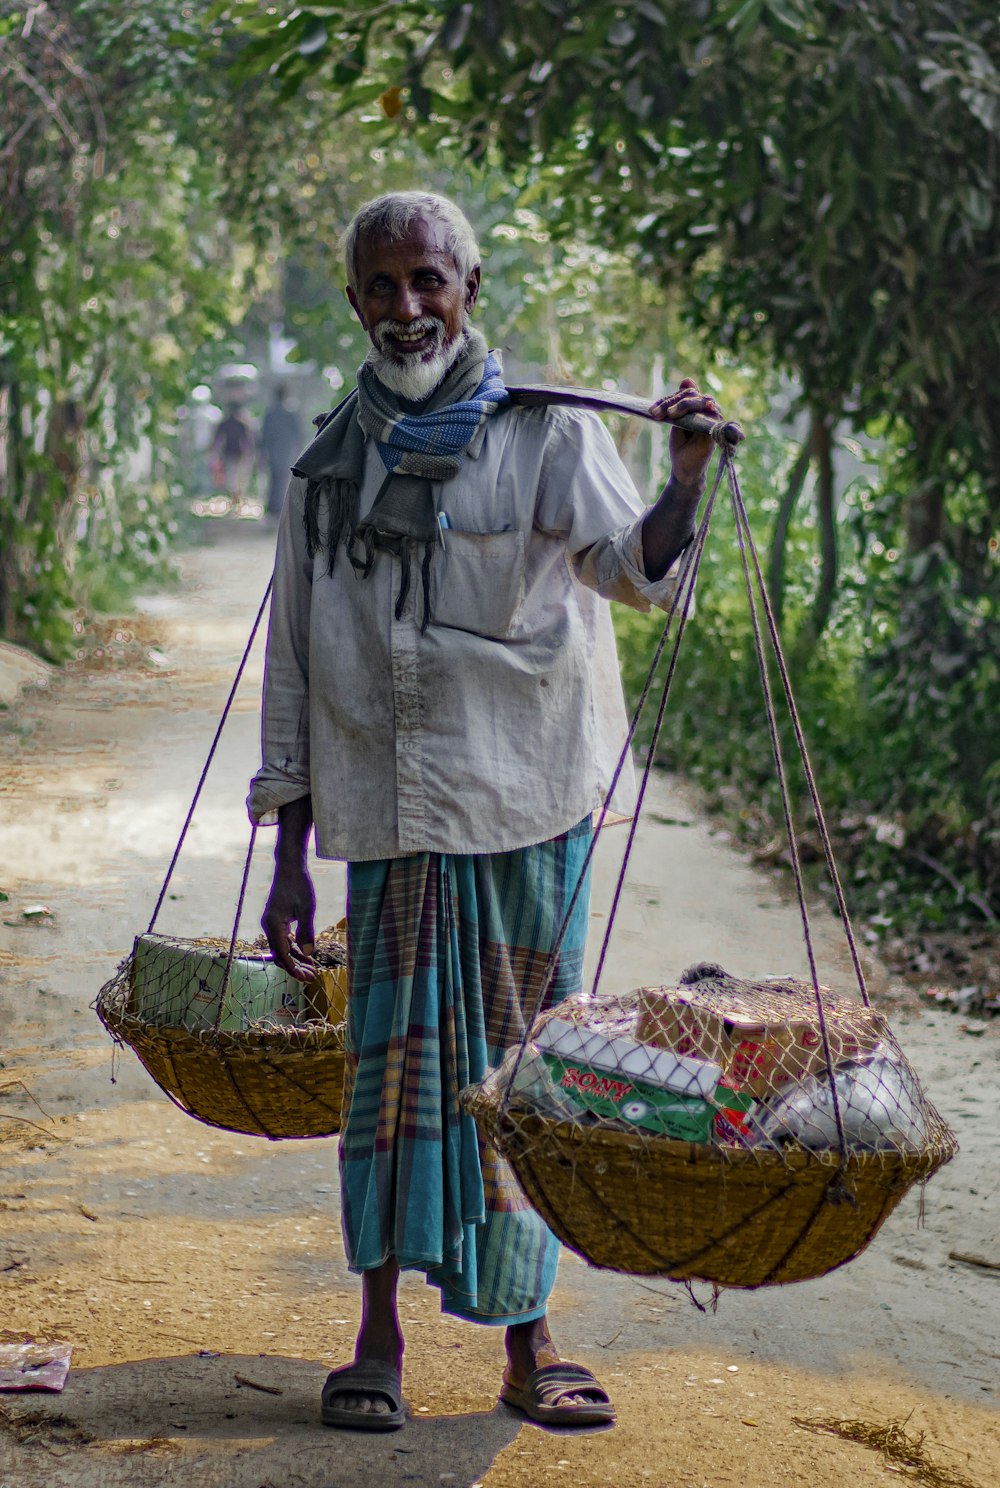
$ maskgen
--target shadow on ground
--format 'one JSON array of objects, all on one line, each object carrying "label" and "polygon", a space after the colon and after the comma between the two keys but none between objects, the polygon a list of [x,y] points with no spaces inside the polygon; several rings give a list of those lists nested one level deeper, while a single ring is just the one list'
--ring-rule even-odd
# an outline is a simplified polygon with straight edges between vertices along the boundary
[{"label": "shadow on ground", "polygon": [[276,1356],[193,1356],[133,1362],[72,1372],[62,1395],[5,1395],[0,1404],[0,1488],[160,1488],[357,1488],[422,1488],[468,1488],[482,1479],[498,1453],[515,1439],[523,1423],[508,1407],[457,1416],[413,1416],[401,1431],[381,1434],[326,1429],[318,1421],[318,1398],[325,1366]]}]

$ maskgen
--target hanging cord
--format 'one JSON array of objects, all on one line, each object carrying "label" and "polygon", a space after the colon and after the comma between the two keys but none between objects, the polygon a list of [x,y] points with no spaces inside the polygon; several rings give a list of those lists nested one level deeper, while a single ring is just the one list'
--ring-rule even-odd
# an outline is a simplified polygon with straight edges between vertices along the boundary
[{"label": "hanging cord", "polygon": [[273,574],[268,583],[215,733],[192,800],[147,929],[146,934],[152,933],[169,885],[223,730],[263,617],[273,584]]},{"label": "hanging cord", "polygon": [[[681,642],[688,617],[716,497],[724,470],[732,460],[726,449],[722,449],[712,490],[693,546],[694,550],[688,572],[682,573],[677,592],[685,591],[673,647],[648,748],[634,810],[592,985],[592,995],[597,992],[622,894],[642,808],[654,761],[667,703],[678,659]],[[639,709],[645,706],[652,672],[639,704]],[[676,606],[676,599],[663,634],[664,639]],[[658,665],[661,647],[654,660],[653,669]]]},{"label": "hanging cord", "polygon": [[[724,470],[729,486],[769,730],[819,1024],[842,1165],[847,1163],[849,1154],[837,1088],[828,1027],[820,989],[786,775],[750,565],[749,553],[783,690],[863,1003],[871,1006],[865,980],[793,693],[776,623],[766,589],[731,451],[720,442],[720,457],[715,482],[694,542],[686,551],[676,593],[628,730],[628,734],[581,870],[544,973],[530,1017],[527,1013],[519,1054],[524,1055],[532,1023],[553,980],[560,950],[608,811],[608,803],[622,771],[666,644],[667,635],[683,594],[683,607],[653,729],[634,813],[592,987],[592,996],[596,994],[619,905],[639,818],[654,758],[715,499]],[[501,1109],[506,1108],[520,1058],[514,1064],[501,1099]]]},{"label": "hanging cord", "polygon": [[[724,447],[720,446],[720,457],[714,483],[695,537],[683,552],[677,587],[650,665],[642,691],[631,718],[626,737],[607,790],[580,870],[531,1007],[524,1010],[524,1026],[518,1060],[514,1062],[501,1099],[501,1110],[506,1108],[516,1072],[529,1040],[531,1026],[542,1006],[555,975],[563,943],[610,809],[610,804],[631,751],[632,742],[654,682],[675,614],[681,609],[682,621],[688,609],[723,470]],[[671,675],[676,657],[676,643],[671,663]]]},{"label": "hanging cord", "polygon": [[251,828],[249,844],[244,867],[226,963],[218,999],[218,1006],[213,1027],[213,1035],[218,1035],[225,1006],[225,999],[229,984],[231,971],[251,866],[257,830],[256,823]]},{"label": "hanging cord", "polygon": [[798,748],[827,867],[835,893],[838,909],[847,940],[862,1001],[867,1008],[871,1005],[854,933],[820,800],[814,773],[809,756],[782,649],[776,619],[767,592],[759,559],[750,528],[748,516],[734,469],[730,475],[730,485],[739,525],[745,533],[747,548],[751,556],[771,642]]},{"label": "hanging cord", "polygon": [[[756,599],[747,556],[748,542],[752,544],[744,506],[735,471],[730,462],[727,471],[741,559],[774,762],[779,786],[791,861],[811,978],[817,1009],[823,1049],[830,1086],[833,1110],[842,1163],[848,1162],[848,1149],[836,1083],[825,1013],[820,992],[811,932],[785,769]],[[781,654],[776,628],[771,636],[776,656]],[[781,665],[783,677],[788,677],[782,660]],[[803,762],[805,767],[804,742],[802,744]],[[766,593],[762,602],[767,606]]]}]

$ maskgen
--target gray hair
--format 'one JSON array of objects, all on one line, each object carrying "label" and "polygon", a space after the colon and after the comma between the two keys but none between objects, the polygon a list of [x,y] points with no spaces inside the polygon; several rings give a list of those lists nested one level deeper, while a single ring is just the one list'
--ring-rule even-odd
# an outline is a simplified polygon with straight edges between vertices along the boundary
[{"label": "gray hair", "polygon": [[427,219],[441,224],[445,230],[444,247],[452,254],[458,273],[464,282],[480,261],[479,246],[472,226],[456,204],[443,196],[428,192],[408,191],[389,193],[367,202],[358,210],[345,231],[342,241],[348,283],[353,291],[358,291],[357,262],[357,245],[362,235],[376,239],[395,241],[402,239],[416,220]]}]

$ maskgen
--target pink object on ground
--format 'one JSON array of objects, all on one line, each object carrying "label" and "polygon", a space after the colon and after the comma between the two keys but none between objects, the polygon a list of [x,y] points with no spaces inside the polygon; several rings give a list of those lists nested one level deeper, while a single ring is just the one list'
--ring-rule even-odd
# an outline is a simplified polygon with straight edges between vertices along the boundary
[{"label": "pink object on ground", "polygon": [[39,1390],[58,1392],[63,1389],[69,1372],[72,1345],[63,1343],[47,1344],[26,1342],[0,1344],[0,1391]]}]

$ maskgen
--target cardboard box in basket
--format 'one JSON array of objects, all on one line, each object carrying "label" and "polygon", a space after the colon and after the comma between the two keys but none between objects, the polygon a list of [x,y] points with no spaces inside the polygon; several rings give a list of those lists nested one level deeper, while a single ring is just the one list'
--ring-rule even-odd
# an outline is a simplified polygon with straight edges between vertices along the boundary
[{"label": "cardboard box in basket", "polygon": [[564,1102],[599,1117],[614,1117],[654,1133],[685,1141],[708,1142],[719,1111],[735,1106],[742,1115],[753,1101],[722,1087],[720,1066],[703,1060],[679,1056],[667,1051],[654,1052],[629,1038],[610,1038],[598,1030],[557,1018],[548,1018],[534,1036],[536,1046]]},{"label": "cardboard box in basket", "polygon": [[[730,990],[702,993],[692,986],[641,988],[639,994],[639,1015],[636,1034],[638,1041],[720,1063],[732,1085],[759,1097],[770,1095],[786,1084],[827,1068],[814,991],[805,984],[782,980],[771,994],[758,982],[751,997],[744,997],[737,984]],[[831,1056],[835,1064],[854,1059],[878,1046],[886,1025],[880,1014],[849,999],[833,997],[827,989],[821,989]]]},{"label": "cardboard box in basket", "polygon": [[[215,1029],[229,948],[154,933],[136,937],[131,972],[131,1013],[151,1024],[192,1030]],[[286,1025],[314,1018],[335,1023],[343,1021],[346,1007],[346,967],[323,968],[312,985],[298,982],[276,966],[269,954],[234,956],[218,1029],[238,1033],[263,1020]]]}]

